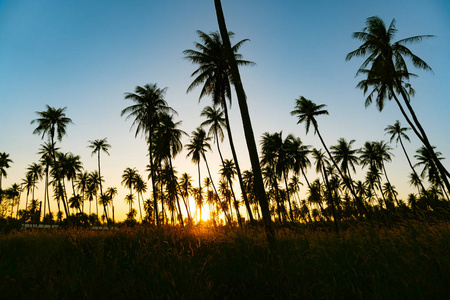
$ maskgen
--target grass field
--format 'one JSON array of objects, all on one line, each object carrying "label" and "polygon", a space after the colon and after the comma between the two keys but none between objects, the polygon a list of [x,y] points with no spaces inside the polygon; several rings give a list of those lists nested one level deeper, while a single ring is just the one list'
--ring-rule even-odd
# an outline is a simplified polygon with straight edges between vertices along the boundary
[{"label": "grass field", "polygon": [[409,222],[393,226],[376,228],[362,225],[347,230],[338,235],[332,232],[298,228],[277,230],[277,254],[268,249],[264,232],[258,229],[207,228],[199,226],[188,229],[168,227],[158,229],[149,227],[126,228],[107,232],[74,229],[60,230],[14,232],[0,237],[0,299],[230,299],[294,298],[309,299],[448,299],[450,292],[450,225],[446,223],[430,224]]}]

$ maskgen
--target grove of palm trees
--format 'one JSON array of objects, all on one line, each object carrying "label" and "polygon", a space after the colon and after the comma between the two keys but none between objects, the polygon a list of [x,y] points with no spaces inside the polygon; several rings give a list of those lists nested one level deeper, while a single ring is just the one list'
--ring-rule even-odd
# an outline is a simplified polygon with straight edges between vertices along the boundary
[{"label": "grove of palm trees", "polygon": [[[330,139],[323,122],[335,116],[327,101],[299,89],[295,98],[281,100],[290,107],[280,116],[274,113],[272,118],[289,119],[298,125],[293,133],[282,127],[257,135],[251,119],[253,106],[247,104],[245,69],[257,67],[246,47],[253,43],[248,38],[235,42],[235,33],[228,30],[220,1],[214,0],[218,31],[199,31],[193,48],[182,51],[182,58],[191,64],[191,71],[185,74],[190,83],[183,87],[188,95],[195,95],[201,108],[195,128],[184,127],[180,111],[167,95],[171,87],[165,87],[156,81],[134,84],[134,88],[122,91],[121,125],[136,141],[125,148],[139,148],[143,165],[128,164],[119,174],[107,173],[109,158],[119,155],[122,162],[133,158],[113,151],[117,147],[106,125],[103,135],[84,139],[92,157],[81,158],[66,142],[79,121],[70,117],[76,103],[61,108],[44,103],[29,122],[32,127],[28,138],[35,141],[38,160],[29,162],[20,182],[4,184],[17,161],[14,153],[0,152],[0,291],[6,298],[186,298],[190,299],[217,298],[339,298],[390,298],[443,299],[449,295],[450,186],[444,151],[438,148],[415,108],[415,87],[412,81],[416,71],[433,71],[426,58],[415,55],[414,47],[428,41],[433,35],[418,35],[398,40],[395,18],[389,23],[377,16],[367,18],[363,30],[352,33],[357,48],[341,55],[343,60],[362,63],[355,71],[362,106],[396,115],[392,122],[372,129],[383,134],[385,139],[351,139],[351,132],[342,132],[340,139]],[[395,163],[408,169],[409,175],[400,178],[391,166]],[[94,159],[96,168],[87,169],[85,162]],[[420,147],[411,152],[411,141]],[[349,123],[353,114],[348,112]]]}]

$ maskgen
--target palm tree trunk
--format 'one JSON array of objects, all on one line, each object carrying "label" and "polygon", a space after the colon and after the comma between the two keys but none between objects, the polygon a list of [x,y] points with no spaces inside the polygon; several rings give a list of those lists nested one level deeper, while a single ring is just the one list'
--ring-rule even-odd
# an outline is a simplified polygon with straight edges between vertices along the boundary
[{"label": "palm tree trunk", "polygon": [[450,184],[448,180],[449,172],[445,168],[437,157],[433,149],[423,128],[418,120],[416,115],[409,101],[408,97],[403,89],[400,90],[403,99],[417,127],[420,132],[420,134],[410,120],[407,115],[394,92],[393,95],[396,101],[401,111],[408,123],[419,138],[431,154],[434,161],[444,182],[446,188],[450,193]]},{"label": "palm tree trunk", "polygon": [[291,202],[290,198],[288,185],[287,182],[286,173],[284,169],[283,171],[284,179],[286,190],[287,198],[290,212],[289,216],[290,215],[291,222],[294,222],[294,219],[292,209]]},{"label": "palm tree trunk", "polygon": [[156,223],[159,228],[160,225],[159,216],[157,202],[156,191],[155,182],[155,178],[153,162],[153,158],[152,143],[151,139],[153,135],[153,126],[149,125],[149,135],[148,139],[149,149],[150,170],[152,181],[152,188],[154,204],[155,215]]},{"label": "palm tree trunk", "polygon": [[234,202],[234,206],[236,211],[236,215],[238,220],[239,227],[242,228],[243,226],[240,213],[239,211],[238,202],[237,202],[233,187],[231,182],[231,178],[228,179],[232,195]]},{"label": "palm tree trunk", "polygon": [[[228,110],[227,105],[225,101],[225,97],[223,97],[223,106],[227,128],[228,139],[229,141],[232,154],[236,169],[241,190],[242,191],[244,191],[244,185],[236,153],[232,136],[230,123],[229,121]],[[242,193],[244,202],[252,225],[254,224],[254,221],[249,202],[246,193]]]},{"label": "palm tree trunk", "polygon": [[399,138],[401,146],[406,157],[409,165],[411,168],[413,172],[419,180],[420,185],[422,189],[422,192],[425,194],[426,189],[424,187],[420,178],[416,172],[414,168],[406,151],[402,141],[401,137]]},{"label": "palm tree trunk", "polygon": [[258,154],[247,105],[245,93],[242,84],[238,68],[233,55],[224,17],[220,0],[215,0],[215,7],[222,40],[223,41],[226,55],[230,64],[231,73],[236,92],[241,113],[245,136],[254,175],[254,185],[255,195],[260,204],[263,216],[267,237],[273,251],[276,251],[276,237],[270,214],[269,205],[265,192]]}]

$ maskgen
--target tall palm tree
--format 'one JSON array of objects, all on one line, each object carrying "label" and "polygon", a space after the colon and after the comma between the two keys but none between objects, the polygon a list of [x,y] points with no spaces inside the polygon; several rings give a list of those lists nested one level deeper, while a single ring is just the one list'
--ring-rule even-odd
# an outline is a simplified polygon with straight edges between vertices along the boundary
[{"label": "tall palm tree", "polygon": [[331,146],[331,151],[337,163],[340,164],[341,171],[348,176],[350,182],[353,186],[353,182],[350,170],[353,170],[353,172],[356,172],[355,165],[358,165],[359,159],[357,155],[358,151],[357,149],[352,149],[352,144],[356,141],[351,139],[348,143],[344,138],[340,138],[337,145]]},{"label": "tall palm tree", "polygon": [[33,182],[32,195],[32,199],[35,200],[35,190],[37,182],[42,179],[43,174],[43,170],[41,165],[36,163],[33,163],[28,166],[26,176],[31,176],[32,182]]},{"label": "tall palm tree", "polygon": [[137,176],[138,174],[136,169],[134,168],[132,169],[128,167],[124,171],[122,176],[122,180],[121,184],[130,189],[130,193],[127,199],[128,202],[130,206],[130,214],[132,210],[132,205],[133,193],[132,189],[135,185]]},{"label": "tall palm tree", "polygon": [[141,222],[143,221],[142,214],[140,199],[142,198],[142,201],[144,201],[143,196],[143,192],[144,194],[147,190],[147,185],[140,174],[136,173],[135,181],[134,184],[137,195],[139,211],[140,215]]},{"label": "tall palm tree", "polygon": [[192,223],[192,219],[191,214],[189,202],[189,195],[191,192],[192,188],[192,184],[191,182],[192,180],[190,175],[186,173],[183,173],[180,178],[179,183],[179,189],[180,195],[181,195],[184,202],[188,217],[189,222]]},{"label": "tall palm tree", "polygon": [[105,192],[106,195],[110,198],[111,202],[110,202],[112,210],[112,215],[113,223],[115,223],[114,212],[114,207],[113,202],[114,198],[118,193],[117,188],[115,187],[108,187]]},{"label": "tall palm tree", "polygon": [[411,129],[407,127],[401,127],[401,123],[397,120],[394,124],[395,125],[389,125],[385,128],[386,134],[387,134],[391,135],[390,140],[391,144],[394,139],[395,139],[396,143],[400,142],[400,144],[405,155],[407,159],[409,165],[415,175],[415,178],[419,179],[418,180],[418,182],[417,182],[422,189],[422,192],[425,192],[425,189],[420,179],[415,170],[407,153],[403,143],[403,139],[410,141],[409,137],[405,132]]},{"label": "tall palm tree", "polygon": [[238,221],[239,226],[242,227],[242,223],[240,214],[239,209],[239,204],[236,198],[232,183],[232,179],[233,179],[237,172],[236,171],[235,165],[233,161],[229,159],[225,159],[223,164],[222,167],[219,172],[221,176],[227,179],[233,199],[233,202],[235,209]]},{"label": "tall palm tree", "polygon": [[[199,187],[199,191],[203,190],[201,189],[201,181],[200,164],[202,157],[205,162],[207,166],[209,174],[209,169],[205,154],[207,150],[211,150],[211,147],[209,143],[210,138],[206,136],[206,133],[203,128],[199,127],[198,126],[197,130],[192,132],[192,136],[189,144],[186,145],[186,148],[188,151],[187,157],[191,157],[192,162],[196,164],[198,169]],[[209,175],[210,179],[211,177],[210,173]]]},{"label": "tall palm tree", "polygon": [[82,193],[80,194],[82,201],[82,210],[84,213],[84,202],[86,198],[88,187],[88,179],[89,173],[86,171],[82,172],[79,172],[77,175],[76,183],[76,187],[79,193]]},{"label": "tall palm tree", "polygon": [[[213,105],[222,107],[225,117],[225,122],[232,155],[235,162],[241,189],[243,189],[242,178],[236,153],[233,140],[229,118],[227,100],[228,99],[231,107],[231,82],[230,65],[226,57],[223,43],[219,32],[214,32],[207,34],[201,31],[197,31],[202,43],[195,43],[196,50],[189,49],[184,51],[185,57],[192,62],[199,65],[199,68],[193,72],[191,76],[197,76],[188,88],[188,92],[198,86],[204,84],[199,97],[199,101],[203,96],[209,95],[212,97]],[[255,63],[249,61],[243,60],[241,54],[237,53],[238,49],[249,39],[243,39],[232,47],[233,57],[238,65],[251,65]],[[253,217],[246,196],[244,196],[244,201],[248,210],[251,221],[253,224]],[[235,33],[228,32],[227,37],[233,37]]]},{"label": "tall palm tree", "polygon": [[266,231],[268,241],[272,248],[272,250],[276,250],[276,239],[275,232],[270,214],[269,203],[265,192],[263,179],[254,135],[247,104],[245,92],[241,80],[237,62],[232,49],[220,0],[214,0],[215,7],[219,28],[223,43],[224,52],[230,68],[231,77],[237,96],[241,114],[241,118],[243,123],[245,137],[251,162],[252,169],[254,176],[254,188],[256,197],[260,204]]},{"label": "tall palm tree", "polygon": [[93,171],[89,173],[88,174],[88,178],[87,182],[88,188],[87,190],[88,194],[88,199],[90,202],[90,208],[89,212],[91,215],[91,203],[94,199],[95,197],[96,209],[96,213],[98,217],[98,202],[97,200],[98,196],[97,196],[101,179],[99,176],[98,171]]},{"label": "tall palm tree", "polygon": [[[323,104],[318,105],[302,96],[300,96],[299,99],[296,99],[296,103],[295,110],[291,111],[291,115],[295,115],[299,118],[297,124],[305,123],[306,133],[308,133],[312,123],[315,132],[318,135],[320,140],[330,159],[335,167],[338,171],[341,177],[344,182],[348,182],[345,178],[333,157],[327,147],[322,137],[318,128],[318,124],[315,117],[322,115],[328,115],[328,111],[324,109],[327,105]],[[367,211],[363,203],[357,196],[352,186],[348,184],[348,188],[349,188],[356,202],[361,215],[366,214],[369,218],[371,217],[367,215]]]},{"label": "tall palm tree", "polygon": [[[93,155],[97,152],[98,166],[98,172],[100,177],[101,177],[100,160],[100,154],[102,151],[109,155],[110,155],[108,151],[111,146],[107,141],[107,137],[102,139],[97,139],[93,141],[89,141],[90,145],[87,146],[93,150],[91,154],[92,155]],[[103,194],[102,189],[102,185],[100,181],[100,195],[102,195]]]},{"label": "tall palm tree", "polygon": [[360,162],[363,168],[364,167],[368,166],[369,170],[367,177],[368,181],[371,185],[376,184],[381,194],[384,201],[386,200],[382,192],[382,188],[380,172],[383,170],[382,163],[383,159],[382,154],[379,148],[379,144],[376,142],[371,142],[367,141],[364,145],[359,151],[360,153]]},{"label": "tall palm tree", "polygon": [[135,87],[135,93],[125,93],[125,99],[133,100],[134,104],[122,110],[121,116],[127,115],[126,119],[133,118],[132,127],[136,126],[136,131],[135,136],[142,132],[146,137],[149,149],[149,158],[151,174],[154,203],[157,225],[160,225],[158,214],[155,172],[153,154],[153,147],[152,138],[153,140],[155,130],[160,122],[158,117],[161,112],[176,112],[171,108],[169,107],[164,99],[164,96],[167,88],[158,88],[156,84],[147,84],[143,87],[139,86]]},{"label": "tall palm tree", "polygon": [[[9,154],[3,152],[1,153],[0,154],[0,193],[2,190],[2,177],[7,177],[7,173],[5,169],[10,168],[10,163],[14,163],[13,162],[9,157]],[[1,199],[0,197],[0,201],[1,203]],[[0,194],[1,196],[1,192]]]},{"label": "tall palm tree", "polygon": [[[55,134],[58,141],[61,141],[63,136],[66,135],[66,129],[67,125],[73,123],[71,119],[67,117],[65,113],[66,107],[57,109],[46,104],[46,111],[36,112],[39,118],[32,120],[31,124],[37,123],[38,125],[33,132],[33,134],[41,135],[42,133],[41,140],[47,135],[53,148],[53,153],[52,153],[55,171],[55,175],[59,190],[62,190],[62,185],[60,179],[59,168],[56,162]],[[69,216],[66,200],[63,193],[59,193],[63,203],[66,215]]]},{"label": "tall palm tree", "polygon": [[[46,213],[46,207],[48,205],[49,212],[51,213],[50,205],[49,186],[49,175],[50,169],[53,163],[53,151],[54,145],[53,145],[48,142],[47,142],[40,146],[41,147],[38,153],[39,154],[41,155],[40,162],[44,168],[45,169],[44,174],[45,172],[45,182],[44,203],[44,212],[43,214],[45,217]],[[59,150],[59,148],[55,150]],[[46,204],[47,201],[47,205]]]},{"label": "tall palm tree", "polygon": [[[354,32],[353,37],[363,42],[359,48],[347,54],[346,60],[352,59],[353,57],[362,56],[367,58],[358,70],[357,75],[362,74],[367,77],[356,86],[361,89],[366,93],[370,88],[374,88],[366,100],[366,106],[370,105],[374,96],[378,107],[380,111],[384,108],[384,101],[394,99],[408,123],[418,137],[430,153],[435,163],[448,191],[450,191],[450,184],[447,178],[450,174],[440,162],[428,138],[411,105],[410,96],[414,94],[414,91],[409,83],[409,78],[417,75],[409,73],[405,59],[406,58],[410,59],[414,67],[426,70],[431,71],[430,66],[424,61],[413,53],[405,45],[416,42],[419,42],[427,38],[434,37],[431,35],[422,35],[410,37],[393,42],[396,31],[394,18],[387,29],[383,21],[377,15],[366,19],[366,26],[362,32]],[[398,99],[397,94],[401,95],[409,115],[402,104]]]},{"label": "tall palm tree", "polygon": [[[182,146],[181,137],[188,134],[182,130],[178,128],[182,123],[182,121],[175,122],[172,115],[165,113],[161,113],[159,116],[160,121],[156,142],[157,146],[155,147],[158,151],[160,157],[165,160],[169,167],[168,182],[170,186],[174,185],[173,187],[179,190],[179,186],[178,182],[175,177],[175,173],[172,161],[182,150]],[[179,199],[178,194],[180,193],[176,192],[171,194],[175,196],[179,212],[181,216],[181,222],[184,227]]]}]

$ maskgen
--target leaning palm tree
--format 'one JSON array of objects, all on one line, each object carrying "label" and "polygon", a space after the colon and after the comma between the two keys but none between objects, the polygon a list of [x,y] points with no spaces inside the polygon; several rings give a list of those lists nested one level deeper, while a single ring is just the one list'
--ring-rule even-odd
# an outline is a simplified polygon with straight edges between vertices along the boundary
[{"label": "leaning palm tree", "polygon": [[[353,57],[362,56],[367,58],[358,70],[357,75],[362,74],[367,78],[358,83],[357,87],[362,89],[366,93],[369,89],[373,89],[366,99],[366,107],[371,104],[374,97],[380,112],[384,107],[384,101],[394,99],[409,125],[430,153],[435,163],[448,191],[450,191],[450,184],[447,178],[450,174],[441,163],[433,149],[430,142],[411,105],[410,99],[410,95],[414,95],[414,91],[409,83],[409,78],[417,75],[409,73],[405,58],[410,59],[414,67],[426,70],[431,71],[430,66],[424,61],[413,53],[405,45],[416,42],[419,42],[427,38],[434,37],[431,35],[420,35],[407,38],[394,42],[393,39],[397,31],[394,18],[387,29],[383,20],[376,16],[366,19],[366,26],[362,32],[354,32],[353,37],[363,42],[359,48],[347,54],[346,60],[352,59]],[[400,94],[403,100],[403,105],[398,98],[396,94]],[[406,109],[402,106],[406,104]]]},{"label": "leaning palm tree", "polygon": [[[418,162],[414,165],[418,167],[420,166],[423,167],[422,171],[420,175],[423,177],[427,177],[429,182],[436,187],[441,187],[447,198],[449,199],[448,195],[445,191],[441,178],[439,174],[438,168],[431,154],[426,147],[423,146],[416,151],[417,154],[414,156]],[[439,160],[443,160],[442,154],[439,152],[435,152]]]},{"label": "leaning palm tree", "polygon": [[[66,117],[65,111],[66,107],[57,109],[46,105],[47,110],[35,113],[40,117],[31,121],[31,124],[37,123],[38,125],[33,132],[33,134],[42,134],[42,139],[47,135],[52,145],[55,145],[55,133],[57,140],[61,141],[63,136],[66,135],[66,126],[72,122],[71,118]],[[56,151],[55,146],[53,146],[53,154],[52,152],[53,159],[55,172],[55,176],[60,192],[62,189],[62,185],[60,179],[61,177],[59,168],[56,162]],[[69,216],[68,207],[63,193],[59,193],[61,198],[65,209],[66,216]]]},{"label": "leaning palm tree", "polygon": [[271,217],[268,199],[265,192],[263,179],[254,135],[246,100],[246,96],[243,87],[238,68],[238,64],[234,55],[231,45],[220,0],[214,0],[219,28],[223,43],[224,52],[230,68],[231,77],[237,96],[241,114],[241,118],[243,123],[245,137],[251,162],[252,169],[254,176],[254,187],[255,195],[260,204],[268,240],[273,250],[276,250],[276,237]]},{"label": "leaning palm tree", "polygon": [[126,119],[133,118],[132,127],[136,126],[136,131],[135,136],[142,132],[146,137],[149,149],[148,149],[152,183],[154,206],[157,224],[159,226],[160,222],[158,216],[156,181],[153,155],[154,153],[152,139],[153,139],[155,130],[160,122],[158,117],[161,112],[176,112],[168,106],[164,98],[167,88],[158,88],[156,84],[147,84],[143,87],[139,86],[135,87],[135,93],[125,93],[125,99],[133,100],[134,104],[122,110],[121,116],[127,115]]},{"label": "leaning palm tree", "polygon": [[[192,62],[199,65],[199,68],[190,75],[196,77],[187,90],[188,92],[200,85],[203,85],[199,100],[204,96],[209,95],[212,97],[213,105],[221,107],[224,112],[228,138],[233,158],[235,162],[241,189],[243,189],[242,178],[233,141],[228,111],[228,107],[226,100],[228,99],[231,107],[231,81],[230,66],[227,60],[223,43],[220,34],[217,32],[207,34],[201,31],[197,31],[202,43],[195,43],[196,50],[184,50],[185,57]],[[251,65],[255,63],[249,61],[243,60],[241,54],[237,53],[238,49],[249,39],[244,39],[233,46],[232,50],[235,61],[239,65]],[[253,217],[246,196],[244,198],[250,217],[252,223]],[[227,37],[233,37],[235,33],[229,32]]]},{"label": "leaning palm tree", "polygon": [[423,194],[425,191],[425,189],[420,179],[415,170],[407,153],[403,143],[403,139],[410,141],[409,137],[406,133],[407,130],[411,129],[407,127],[401,127],[401,123],[397,120],[394,124],[395,125],[389,125],[385,128],[386,134],[390,134],[391,135],[390,140],[391,144],[395,138],[396,143],[400,142],[400,144],[405,155],[407,159],[409,165],[415,175],[414,178],[418,179],[417,184],[421,187]]},{"label": "leaning palm tree", "polygon": [[318,136],[331,161],[339,173],[339,174],[344,182],[347,182],[349,190],[350,190],[357,204],[359,210],[361,214],[367,215],[367,211],[363,203],[359,198],[354,191],[353,187],[345,179],[345,177],[342,173],[336,162],[328,149],[319,131],[317,122],[316,117],[322,115],[328,115],[328,111],[324,109],[327,105],[323,104],[318,105],[302,96],[300,96],[299,99],[296,99],[296,103],[295,110],[291,111],[291,115],[295,115],[299,118],[297,124],[304,123],[306,128],[306,133],[308,133],[312,123],[315,132]]},{"label": "leaning palm tree", "polygon": [[[10,168],[10,163],[14,162],[9,158],[9,154],[3,152],[1,153],[0,154],[0,193],[2,190],[2,177],[7,177],[7,173],[5,169]],[[0,197],[0,201],[1,203],[1,199]]]}]

